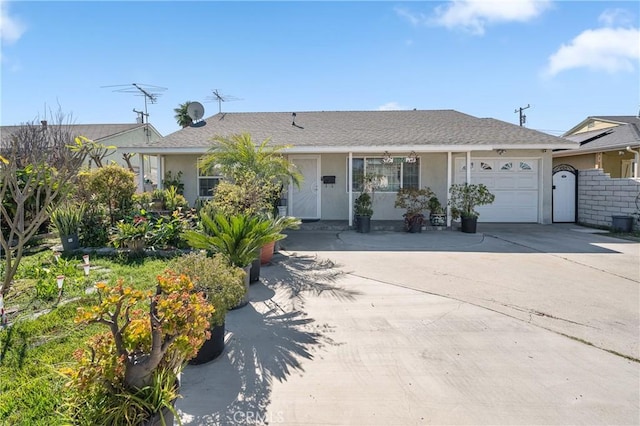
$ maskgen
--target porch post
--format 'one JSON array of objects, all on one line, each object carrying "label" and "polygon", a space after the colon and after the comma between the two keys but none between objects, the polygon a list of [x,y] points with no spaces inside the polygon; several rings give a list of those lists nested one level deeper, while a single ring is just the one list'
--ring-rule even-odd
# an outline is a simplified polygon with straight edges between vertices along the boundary
[{"label": "porch post", "polygon": [[470,184],[471,176],[471,153],[472,152],[468,151],[466,153],[466,183]]},{"label": "porch post", "polygon": [[164,155],[157,155],[156,159],[157,163],[156,165],[157,167],[157,184],[156,188],[161,189],[163,189],[164,164]]},{"label": "porch post", "polygon": [[139,154],[139,172],[138,187],[138,191],[140,192],[144,192],[144,185],[145,181],[144,176],[145,172],[144,161],[144,156],[143,154]]},{"label": "porch post", "polygon": [[450,150],[447,154],[447,184],[446,205],[447,221],[446,226],[451,228],[451,221],[452,223],[451,214],[451,209],[449,205],[449,200],[450,196],[449,189],[452,184],[452,153]]},{"label": "porch post", "polygon": [[348,210],[348,214],[349,216],[348,221],[349,227],[353,227],[353,197],[352,190],[353,184],[352,186],[353,180],[353,157],[352,152],[349,152],[348,161],[348,204],[349,202]]}]

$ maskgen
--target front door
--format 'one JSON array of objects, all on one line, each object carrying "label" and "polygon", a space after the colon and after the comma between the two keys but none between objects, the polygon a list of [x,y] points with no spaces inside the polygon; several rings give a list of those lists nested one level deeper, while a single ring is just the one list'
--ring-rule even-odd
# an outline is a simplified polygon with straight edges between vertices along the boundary
[{"label": "front door", "polygon": [[320,175],[320,160],[319,156],[291,156],[290,161],[297,166],[299,172],[303,175],[304,179],[299,188],[294,185],[290,188],[289,194],[290,202],[290,214],[295,217],[302,219],[320,219],[320,193],[319,189]]},{"label": "front door", "polygon": [[565,164],[554,167],[552,180],[553,190],[553,222],[576,222],[576,177],[577,171],[571,166]]}]

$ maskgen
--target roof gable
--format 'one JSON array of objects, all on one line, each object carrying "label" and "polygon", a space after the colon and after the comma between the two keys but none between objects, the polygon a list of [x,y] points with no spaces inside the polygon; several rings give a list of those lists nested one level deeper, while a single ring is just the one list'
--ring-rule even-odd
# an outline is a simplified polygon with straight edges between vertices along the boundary
[{"label": "roof gable", "polygon": [[585,132],[589,132],[627,124],[633,124],[637,125],[640,124],[640,118],[636,116],[589,116],[571,129],[563,134],[563,137],[567,137],[573,135]]}]

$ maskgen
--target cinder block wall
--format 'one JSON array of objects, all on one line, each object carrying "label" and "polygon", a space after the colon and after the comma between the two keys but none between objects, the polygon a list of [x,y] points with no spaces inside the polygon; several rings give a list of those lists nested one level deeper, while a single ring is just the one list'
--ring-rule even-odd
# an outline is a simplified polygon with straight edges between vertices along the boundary
[{"label": "cinder block wall", "polygon": [[[640,179],[626,178],[611,178],[609,174],[604,172],[600,169],[579,170],[578,181],[578,222],[588,225],[611,226],[613,215],[629,216],[640,213],[636,204],[636,198],[640,192]],[[640,230],[639,220],[634,220],[634,230]]]}]

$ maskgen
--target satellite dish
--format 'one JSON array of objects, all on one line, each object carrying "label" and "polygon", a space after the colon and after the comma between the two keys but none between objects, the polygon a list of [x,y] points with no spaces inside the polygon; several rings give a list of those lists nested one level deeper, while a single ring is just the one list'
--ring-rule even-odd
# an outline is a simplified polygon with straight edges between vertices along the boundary
[{"label": "satellite dish", "polygon": [[204,108],[202,104],[198,102],[192,102],[188,104],[187,109],[187,113],[191,119],[195,122],[199,121],[203,117],[204,113]]}]

